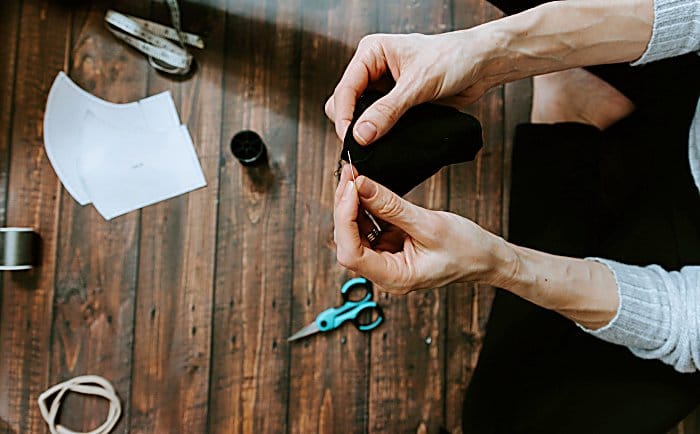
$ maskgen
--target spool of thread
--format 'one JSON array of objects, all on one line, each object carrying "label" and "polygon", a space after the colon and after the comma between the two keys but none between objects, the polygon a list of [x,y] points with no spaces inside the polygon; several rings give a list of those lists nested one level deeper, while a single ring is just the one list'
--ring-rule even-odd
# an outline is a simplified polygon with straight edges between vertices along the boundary
[{"label": "spool of thread", "polygon": [[30,228],[0,228],[0,271],[13,271],[28,270],[37,265],[39,257],[39,246],[40,240],[39,235]]},{"label": "spool of thread", "polygon": [[256,166],[264,164],[267,162],[267,153],[266,148],[260,136],[253,131],[247,130],[243,130],[234,135],[231,141],[230,145],[232,153],[240,162],[243,166]]}]

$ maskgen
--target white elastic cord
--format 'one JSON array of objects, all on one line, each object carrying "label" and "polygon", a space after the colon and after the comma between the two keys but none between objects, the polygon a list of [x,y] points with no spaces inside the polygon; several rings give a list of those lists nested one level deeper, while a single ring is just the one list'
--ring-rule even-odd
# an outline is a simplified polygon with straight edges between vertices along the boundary
[{"label": "white elastic cord", "polygon": [[[169,27],[143,19],[116,12],[112,10],[108,10],[105,16],[105,22],[108,29],[114,36],[145,54],[148,58],[150,65],[161,71],[172,74],[184,75],[190,71],[193,56],[187,51],[186,44],[199,48],[204,48],[202,37],[190,33],[182,32],[180,22],[180,12],[177,0],[166,0],[170,10],[174,28]],[[174,40],[178,45],[168,40]]]},{"label": "white elastic cord", "polygon": [[[51,434],[108,434],[114,427],[118,421],[121,415],[121,404],[118,396],[111,383],[99,376],[91,375],[87,375],[74,378],[65,382],[55,385],[40,395],[38,402],[42,416],[49,427]],[[59,412],[62,400],[68,392],[72,392],[103,397],[109,401],[109,409],[107,418],[103,424],[94,430],[87,432],[76,432],[56,424],[56,418]],[[49,409],[47,408],[46,401],[52,399]]]}]

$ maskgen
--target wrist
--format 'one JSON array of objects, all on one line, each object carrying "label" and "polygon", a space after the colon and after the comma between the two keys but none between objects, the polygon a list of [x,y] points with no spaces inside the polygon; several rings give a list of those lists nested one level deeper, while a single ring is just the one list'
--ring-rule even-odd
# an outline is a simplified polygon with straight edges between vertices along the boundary
[{"label": "wrist", "polygon": [[513,59],[509,56],[506,48],[512,33],[497,20],[463,30],[452,32],[451,36],[455,39],[457,57],[462,71],[469,71],[468,75],[463,77],[464,83],[462,83],[465,88],[477,84],[490,88],[504,83],[508,81],[509,72],[513,71],[516,66]]},{"label": "wrist", "polygon": [[619,303],[616,281],[611,271],[603,264],[587,260],[553,255],[506,243],[510,252],[507,256],[502,256],[499,261],[498,272],[493,275],[495,279],[490,284],[507,290],[540,306],[557,312],[570,319],[588,328],[595,329],[607,324],[616,314]]},{"label": "wrist", "polygon": [[509,283],[519,276],[520,264],[520,259],[513,245],[509,243],[501,237],[484,230],[485,239],[483,243],[485,255],[482,262],[483,272],[478,275],[474,280],[478,283],[505,288],[509,286]]}]

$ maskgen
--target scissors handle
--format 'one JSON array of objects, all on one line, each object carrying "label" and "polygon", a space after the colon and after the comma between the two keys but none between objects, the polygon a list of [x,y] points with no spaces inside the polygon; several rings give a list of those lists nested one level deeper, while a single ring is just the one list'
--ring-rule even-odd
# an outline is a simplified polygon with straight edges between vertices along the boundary
[{"label": "scissors handle", "polygon": [[[368,302],[358,311],[356,317],[351,321],[356,327],[359,331],[366,332],[373,330],[377,327],[383,322],[384,318],[384,314],[382,308],[374,302]],[[369,323],[362,323],[358,320],[358,316],[366,309],[370,309],[376,312],[376,319]]]},{"label": "scissors handle", "polygon": [[[316,322],[319,331],[325,332],[340,327],[344,322],[349,321],[353,323],[357,329],[364,332],[372,330],[381,324],[384,318],[383,311],[380,306],[372,300],[373,296],[372,283],[363,277],[359,277],[348,280],[342,287],[341,292],[344,301],[343,305],[334,308],[330,308],[318,315]],[[371,314],[375,314],[376,318],[368,323],[361,322],[359,318],[361,313]],[[358,300],[351,299],[351,292],[365,290],[364,296]]]},{"label": "scissors handle", "polygon": [[[363,277],[356,277],[345,282],[341,288],[342,297],[344,302],[367,302],[373,299],[373,287],[372,282]],[[365,291],[365,295],[360,300],[353,300],[351,296],[352,292],[359,292],[363,290]]]}]

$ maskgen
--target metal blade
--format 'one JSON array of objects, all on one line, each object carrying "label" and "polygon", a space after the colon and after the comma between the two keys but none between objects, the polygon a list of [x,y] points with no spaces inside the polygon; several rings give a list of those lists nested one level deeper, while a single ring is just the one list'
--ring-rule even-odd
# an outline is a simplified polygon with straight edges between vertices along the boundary
[{"label": "metal blade", "polygon": [[315,321],[306,326],[290,337],[288,338],[288,342],[294,341],[305,337],[319,332],[320,331]]}]

